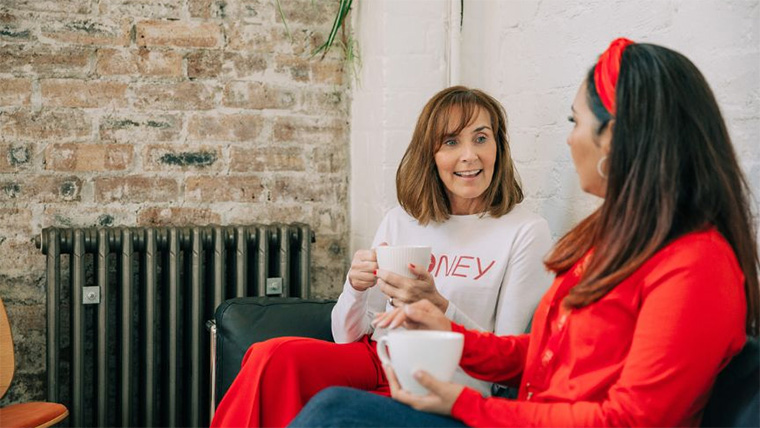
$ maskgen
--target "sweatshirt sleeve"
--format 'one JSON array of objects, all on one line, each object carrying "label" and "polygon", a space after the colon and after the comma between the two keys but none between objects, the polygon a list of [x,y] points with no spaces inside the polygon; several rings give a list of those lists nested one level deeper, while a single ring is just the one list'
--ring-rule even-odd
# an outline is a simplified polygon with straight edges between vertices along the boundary
[{"label": "sweatshirt sleeve", "polygon": [[[366,290],[360,291],[353,288],[347,276],[341,293],[331,313],[331,325],[334,341],[338,343],[350,343],[358,340],[365,335],[373,332],[371,322],[376,314],[384,311],[386,300],[379,287],[373,286]],[[374,238],[372,248],[388,240],[389,215],[387,214],[379,226]]]},{"label": "sweatshirt sleeve", "polygon": [[543,263],[544,258],[550,249],[552,242],[548,224],[542,217],[523,225],[519,231],[510,252],[506,270],[501,287],[495,315],[494,332],[499,335],[515,335],[524,333],[533,313],[539,301],[551,284],[553,275],[547,271]]},{"label": "sweatshirt sleeve", "polygon": [[[696,421],[708,398],[716,376],[745,343],[744,324],[746,313],[742,274],[721,254],[709,254],[709,263],[703,258],[697,262],[664,270],[648,277],[643,299],[630,349],[621,373],[604,398],[598,401],[555,402],[515,401],[493,398],[484,399],[476,391],[464,389],[452,408],[452,416],[471,426],[674,426],[692,418]],[[479,345],[472,332],[466,332],[465,349],[476,350]],[[474,364],[481,371],[480,365],[490,366],[468,355],[463,367],[472,369]],[[493,360],[504,358],[497,351],[502,348],[483,347]]]},{"label": "sweatshirt sleeve", "polygon": [[460,310],[457,307],[453,302],[449,300],[445,315],[447,318],[455,323],[459,324],[468,329],[475,330],[485,331],[485,328],[479,325],[473,320]]}]

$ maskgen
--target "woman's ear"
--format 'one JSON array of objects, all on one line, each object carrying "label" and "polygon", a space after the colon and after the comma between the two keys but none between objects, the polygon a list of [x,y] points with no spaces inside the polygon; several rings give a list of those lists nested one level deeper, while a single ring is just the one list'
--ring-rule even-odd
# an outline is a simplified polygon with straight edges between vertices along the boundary
[{"label": "woman's ear", "polygon": [[609,155],[611,151],[611,145],[612,137],[614,133],[615,120],[614,118],[609,120],[609,121],[601,132],[599,140],[599,144],[602,151],[603,155]]}]

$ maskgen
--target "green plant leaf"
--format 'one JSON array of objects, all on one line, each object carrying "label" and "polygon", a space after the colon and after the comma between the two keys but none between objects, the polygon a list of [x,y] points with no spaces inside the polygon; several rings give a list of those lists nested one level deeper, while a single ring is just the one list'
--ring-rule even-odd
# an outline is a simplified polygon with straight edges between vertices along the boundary
[{"label": "green plant leaf", "polygon": [[353,0],[340,0],[339,9],[330,32],[326,41],[312,52],[312,57],[321,53],[321,59],[323,59],[333,44],[336,36],[343,23],[344,20],[350,11]]},{"label": "green plant leaf", "polygon": [[286,19],[281,6],[280,0],[275,0],[276,5],[280,16],[282,21],[285,28],[286,34],[292,43],[293,39],[288,27]]}]

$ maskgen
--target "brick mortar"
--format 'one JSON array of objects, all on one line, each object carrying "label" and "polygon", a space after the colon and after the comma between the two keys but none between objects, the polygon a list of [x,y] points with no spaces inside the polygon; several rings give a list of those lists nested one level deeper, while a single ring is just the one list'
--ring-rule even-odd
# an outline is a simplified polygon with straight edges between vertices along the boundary
[{"label": "brick mortar", "polygon": [[[207,10],[194,10],[199,3],[188,0],[164,7],[160,4],[130,5],[126,2],[71,1],[68,9],[87,13],[70,13],[54,3],[14,3],[4,7],[0,25],[17,35],[0,37],[0,61],[8,60],[0,79],[28,79],[31,83],[28,93],[0,86],[0,219],[6,209],[20,208],[12,222],[17,228],[0,227],[0,292],[10,312],[44,325],[45,313],[38,308],[44,300],[44,256],[29,243],[45,226],[93,226],[108,220],[116,227],[181,222],[234,224],[281,221],[282,217],[311,224],[318,238],[313,247],[315,295],[325,297],[337,297],[347,268],[348,224],[347,197],[350,91],[348,78],[340,68],[340,52],[330,53],[321,68],[297,52],[314,49],[331,28],[333,13],[321,4],[310,17],[311,7],[293,11],[289,26],[295,41],[287,40],[269,0],[226,0],[227,16],[218,18],[218,4],[209,1]],[[31,382],[21,389],[16,381],[0,404],[44,398],[44,363],[18,349],[45,350],[44,330],[14,324],[18,373]],[[264,189],[250,189],[256,200],[211,201],[195,199],[186,186],[193,180],[250,180]],[[140,47],[138,28],[155,22],[169,27],[212,28],[218,34],[214,47],[193,47],[188,44],[210,44],[206,33],[171,39],[170,45]],[[227,86],[263,83],[271,98],[260,108],[228,107]],[[156,188],[131,189],[124,202],[99,199],[120,190],[114,179],[170,180]],[[66,83],[80,85],[87,91],[99,84],[123,99],[83,97],[66,92]],[[207,150],[217,156],[211,165],[196,167],[168,163],[199,161],[182,154]],[[119,157],[111,160],[101,147],[121,147],[132,147]],[[303,194],[272,194],[284,183],[292,183],[290,193],[302,188]],[[73,188],[62,181],[75,177],[73,201],[64,201],[62,194]],[[5,186],[17,182],[22,190],[15,198],[9,198]],[[275,138],[275,125],[286,123],[288,138]],[[72,156],[90,156],[87,162],[78,161],[63,151],[53,152],[52,147],[74,151]],[[207,120],[213,128],[193,129],[193,120]],[[243,165],[255,163],[271,170],[246,170]],[[84,30],[85,26],[102,24],[103,32]],[[125,169],[111,170],[86,170],[109,165]],[[235,122],[235,115],[251,115],[247,122]],[[264,159],[232,159],[236,156],[260,156]],[[168,200],[151,200],[156,194],[169,195]],[[55,162],[57,170],[46,169],[45,161]],[[66,107],[84,103],[93,107]],[[190,16],[195,12],[208,18]],[[104,184],[114,189],[98,189]]]}]

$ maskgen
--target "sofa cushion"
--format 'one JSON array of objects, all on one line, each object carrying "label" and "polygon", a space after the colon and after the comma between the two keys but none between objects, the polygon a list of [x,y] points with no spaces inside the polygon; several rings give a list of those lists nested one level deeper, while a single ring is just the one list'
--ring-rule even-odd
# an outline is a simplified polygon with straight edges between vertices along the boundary
[{"label": "sofa cushion", "polygon": [[[227,300],[216,310],[215,319],[217,330],[216,369],[216,405],[220,401],[239,371],[243,356],[251,344],[277,337],[288,336],[309,337],[332,341],[330,314],[335,303],[331,300],[304,300],[295,298],[247,297]],[[711,397],[704,411],[702,427],[760,427],[760,349],[757,339],[750,338],[742,350],[720,374],[716,380]]]},{"label": "sofa cushion", "polygon": [[239,371],[242,360],[248,348],[255,343],[282,336],[300,336],[332,341],[330,313],[336,301],[326,300],[306,300],[295,298],[246,297],[227,300],[218,307],[215,313],[215,320],[217,332],[216,367],[216,405],[220,401]]},{"label": "sofa cushion", "polygon": [[760,427],[760,351],[757,338],[750,338],[742,350],[719,375],[715,383],[711,397],[705,409],[701,426],[710,427]]}]

